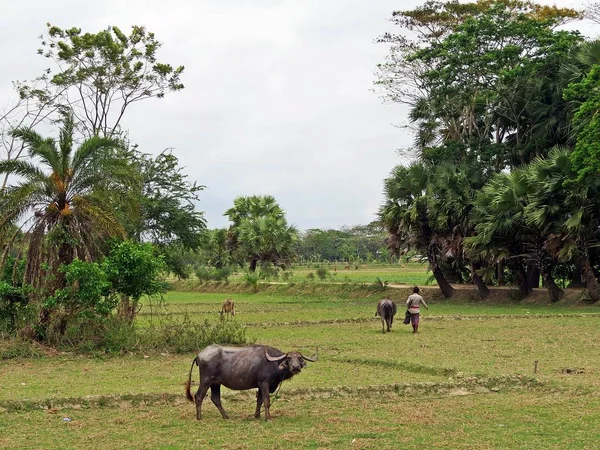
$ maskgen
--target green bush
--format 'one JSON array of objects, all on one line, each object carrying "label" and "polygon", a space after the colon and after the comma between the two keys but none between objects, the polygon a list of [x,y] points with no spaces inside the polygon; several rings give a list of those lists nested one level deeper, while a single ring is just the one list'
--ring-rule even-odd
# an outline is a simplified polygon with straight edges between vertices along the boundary
[{"label": "green bush", "polygon": [[195,274],[199,281],[205,282],[208,281],[223,281],[228,282],[228,279],[232,272],[232,269],[229,267],[216,268],[211,270],[205,267],[199,267],[195,269]]},{"label": "green bush", "polygon": [[249,343],[246,337],[246,328],[234,322],[220,321],[212,323],[206,320],[202,323],[191,322],[187,316],[179,321],[173,321],[165,322],[141,331],[142,346],[146,349],[162,350],[177,353],[195,352],[211,344],[232,345],[244,345]]},{"label": "green bush", "polygon": [[279,272],[278,268],[271,265],[265,265],[261,267],[260,274],[260,278],[266,280],[278,280],[279,278]]},{"label": "green bush", "polygon": [[228,267],[223,267],[221,268],[217,268],[212,271],[212,279],[216,281],[223,281],[228,282],[228,279],[232,272],[232,269]]},{"label": "green bush", "polygon": [[195,274],[199,281],[207,281],[211,280],[211,274],[210,270],[205,267],[201,266],[203,267],[197,267],[195,271]]},{"label": "green bush", "polygon": [[255,292],[257,292],[260,279],[260,274],[256,272],[249,272],[249,271],[244,274],[244,281],[247,285],[252,286]]},{"label": "green bush", "polygon": [[119,316],[112,316],[104,320],[94,320],[84,319],[71,323],[64,334],[57,339],[56,346],[63,350],[85,353],[103,352],[108,353],[145,352],[156,351],[176,353],[184,353],[198,350],[210,344],[235,345],[244,345],[248,343],[246,336],[246,328],[234,322],[224,322],[220,321],[213,323],[207,320],[201,323],[192,322],[186,314],[181,320],[168,317],[159,323],[146,328],[138,328]]},{"label": "green bush", "polygon": [[6,261],[0,276],[0,331],[7,331],[11,332],[21,328],[27,323],[27,312],[29,301],[28,295],[31,291],[29,287],[22,284],[25,261],[22,259],[18,261],[13,257],[9,256]]},{"label": "green bush", "polygon": [[0,360],[15,358],[25,358],[29,359],[34,358],[38,358],[44,356],[44,353],[41,348],[40,345],[30,340],[23,339],[10,334],[0,334]]},{"label": "green bush", "polygon": [[323,281],[327,278],[329,274],[329,270],[324,266],[318,266],[316,269],[316,274],[321,281]]}]

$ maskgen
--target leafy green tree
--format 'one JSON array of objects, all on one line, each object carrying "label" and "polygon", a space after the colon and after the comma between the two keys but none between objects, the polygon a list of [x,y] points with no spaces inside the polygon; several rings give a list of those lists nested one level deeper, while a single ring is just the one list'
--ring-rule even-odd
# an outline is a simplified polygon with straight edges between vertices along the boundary
[{"label": "leafy green tree", "polygon": [[199,249],[203,242],[206,224],[203,212],[196,211],[196,203],[200,199],[199,195],[205,187],[189,181],[181,166],[177,157],[170,151],[164,151],[154,157],[132,149],[126,153],[135,170],[140,174],[141,180],[140,189],[129,193],[139,207],[136,211],[124,212],[128,235],[140,242],[152,242],[165,257],[165,261],[169,270],[178,276],[185,278],[186,272],[184,260],[178,255]]},{"label": "leafy green tree", "polygon": [[462,5],[457,2],[426,2],[424,6],[414,10],[394,13],[394,22],[415,34],[414,39],[401,35],[384,35],[380,41],[390,44],[390,56],[387,63],[380,66],[380,84],[389,100],[409,103],[412,107],[410,118],[417,126],[416,145],[419,156],[433,159],[434,163],[444,162],[459,163],[485,162],[494,172],[526,163],[539,154],[545,154],[552,145],[563,143],[567,137],[564,128],[554,126],[554,118],[564,113],[564,104],[560,95],[548,95],[556,85],[560,62],[581,38],[575,32],[556,31],[556,26],[580,15],[574,10],[543,6],[531,2],[482,0]]},{"label": "leafy green tree", "polygon": [[278,267],[284,268],[290,265],[294,255],[293,250],[298,233],[295,227],[288,224],[283,211],[271,195],[261,196],[238,197],[234,201],[234,206],[225,212],[231,223],[228,233],[228,247],[239,261],[247,261],[251,272],[255,271],[258,263],[271,263]]},{"label": "leafy green tree", "polygon": [[3,268],[0,278],[0,330],[15,331],[23,322],[25,309],[29,302],[28,294],[29,290],[28,286],[23,284],[23,276],[26,261],[22,259],[17,262],[14,257],[9,256],[7,262]]},{"label": "leafy green tree", "polygon": [[16,176],[15,181],[5,189],[0,200],[0,232],[7,243],[4,253],[3,262],[13,245],[19,244],[18,255],[26,254],[27,264],[24,275],[24,282],[35,287],[43,287],[48,280],[51,293],[56,287],[64,288],[64,278],[58,271],[59,266],[69,264],[76,258],[89,262],[103,253],[106,240],[111,237],[118,236],[124,237],[125,231],[115,211],[115,202],[127,199],[127,191],[138,184],[138,179],[127,160],[118,156],[119,141],[111,138],[93,137],[82,142],[80,146],[74,149],[73,134],[74,123],[72,117],[68,116],[64,119],[59,139],[45,138],[30,129],[18,129],[13,131],[13,135],[22,141],[27,150],[30,161],[18,160],[0,161],[0,173]]},{"label": "leafy green tree", "polygon": [[55,71],[49,68],[46,76],[59,95],[55,102],[72,111],[84,136],[89,137],[98,135],[111,137],[120,131],[120,125],[126,111],[131,104],[149,98],[161,98],[169,92],[178,91],[184,88],[180,80],[184,66],[174,67],[169,64],[157,62],[157,53],[161,45],[153,33],[140,26],[133,26],[128,36],[117,27],[110,27],[97,33],[83,33],[80,28],[64,29],[48,24],[46,33],[41,38],[41,47],[37,52],[57,64]]},{"label": "leafy green tree", "polygon": [[114,245],[103,263],[103,267],[112,290],[120,296],[119,315],[132,323],[140,307],[139,301],[143,295],[150,296],[163,293],[166,285],[159,279],[160,274],[166,269],[162,257],[157,256],[153,245],[149,243],[142,244],[127,240]]},{"label": "leafy green tree", "polygon": [[95,320],[100,320],[109,316],[111,312],[118,304],[118,298],[109,293],[110,284],[102,267],[96,262],[87,262],[76,259],[69,264],[61,266],[60,270],[65,274],[66,287],[57,290],[44,302],[44,307],[54,312],[59,335],[63,336],[69,324],[75,320],[83,317]]},{"label": "leafy green tree", "polygon": [[600,119],[597,114],[600,109],[600,95],[599,91],[600,81],[600,41],[589,43],[579,51],[580,68],[585,61],[589,64],[588,71],[577,81],[570,84],[564,91],[565,99],[571,102],[575,110],[572,122],[572,132],[575,142],[575,147],[571,157],[578,175],[578,181],[583,181],[593,177],[597,177],[600,173]]}]

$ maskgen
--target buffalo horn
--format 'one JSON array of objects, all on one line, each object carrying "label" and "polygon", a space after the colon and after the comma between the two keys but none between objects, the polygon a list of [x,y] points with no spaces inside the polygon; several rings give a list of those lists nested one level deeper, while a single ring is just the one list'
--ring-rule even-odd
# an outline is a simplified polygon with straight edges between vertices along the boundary
[{"label": "buffalo horn", "polygon": [[309,358],[303,355],[302,354],[303,359],[304,359],[310,362],[314,362],[317,361],[318,357],[318,346],[316,349],[316,353],[314,357],[314,360],[313,358]]},{"label": "buffalo horn", "polygon": [[274,362],[278,362],[286,358],[287,356],[287,354],[282,355],[278,357],[273,357],[268,354],[268,350],[265,351],[265,352],[267,360]]}]

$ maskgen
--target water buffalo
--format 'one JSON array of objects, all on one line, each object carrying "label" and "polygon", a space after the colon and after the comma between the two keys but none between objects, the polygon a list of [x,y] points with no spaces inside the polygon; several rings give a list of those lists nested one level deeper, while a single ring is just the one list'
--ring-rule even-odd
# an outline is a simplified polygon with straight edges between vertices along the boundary
[{"label": "water buffalo", "polygon": [[222,307],[222,308],[219,314],[220,314],[221,319],[224,318],[224,313],[228,319],[230,314],[232,318],[235,317],[235,305],[233,300],[229,298],[223,302]]},{"label": "water buffalo", "polygon": [[[234,390],[246,390],[258,387],[255,417],[259,418],[262,403],[265,407],[265,420],[270,420],[270,393],[274,393],[281,382],[292,377],[300,372],[306,365],[305,361],[316,361],[316,357],[312,359],[304,356],[299,352],[293,352],[285,353],[275,348],[262,345],[256,345],[245,347],[227,347],[216,345],[210,345],[200,352],[192,362],[186,387],[186,395],[188,399],[196,404],[196,419],[201,420],[201,406],[209,388],[211,389],[211,400],[216,405],[224,419],[229,418],[221,404],[220,395],[220,389],[221,385]],[[191,377],[194,364],[198,365],[200,378],[198,390],[193,397],[190,391]]]},{"label": "water buffalo", "polygon": [[384,334],[386,330],[385,327],[387,324],[387,331],[390,333],[393,322],[394,315],[396,314],[397,309],[396,305],[392,300],[388,299],[383,299],[378,302],[377,309],[375,316],[379,315],[382,320],[382,331]]}]

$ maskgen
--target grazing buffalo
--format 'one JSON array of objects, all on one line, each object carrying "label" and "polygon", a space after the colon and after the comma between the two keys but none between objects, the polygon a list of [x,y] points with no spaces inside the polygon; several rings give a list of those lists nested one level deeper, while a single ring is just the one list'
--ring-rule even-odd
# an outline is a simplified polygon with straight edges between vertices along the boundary
[{"label": "grazing buffalo", "polygon": [[230,314],[233,319],[235,316],[235,305],[233,300],[229,298],[224,301],[222,305],[222,308],[219,314],[222,320],[224,316],[224,313],[228,319],[229,318]]},{"label": "grazing buffalo", "polygon": [[390,333],[393,322],[394,315],[396,314],[397,309],[396,305],[392,300],[388,299],[383,299],[378,302],[377,309],[375,316],[379,315],[382,320],[382,331],[384,334],[386,330],[385,326],[387,325],[387,331]]},{"label": "grazing buffalo", "polygon": [[[299,352],[293,352],[285,353],[275,348],[262,345],[256,345],[245,347],[227,347],[216,345],[210,345],[200,352],[192,362],[186,387],[186,395],[188,399],[196,404],[196,419],[201,420],[201,406],[209,388],[211,389],[211,399],[218,409],[225,420],[229,418],[221,404],[220,395],[220,389],[221,385],[234,390],[246,390],[258,387],[255,417],[259,418],[262,403],[265,407],[265,420],[270,420],[270,393],[274,393],[281,382],[292,377],[300,372],[306,365],[305,361],[316,361],[317,357],[313,359],[305,357]],[[190,391],[191,377],[194,364],[198,365],[200,378],[198,390],[193,397]]]}]

